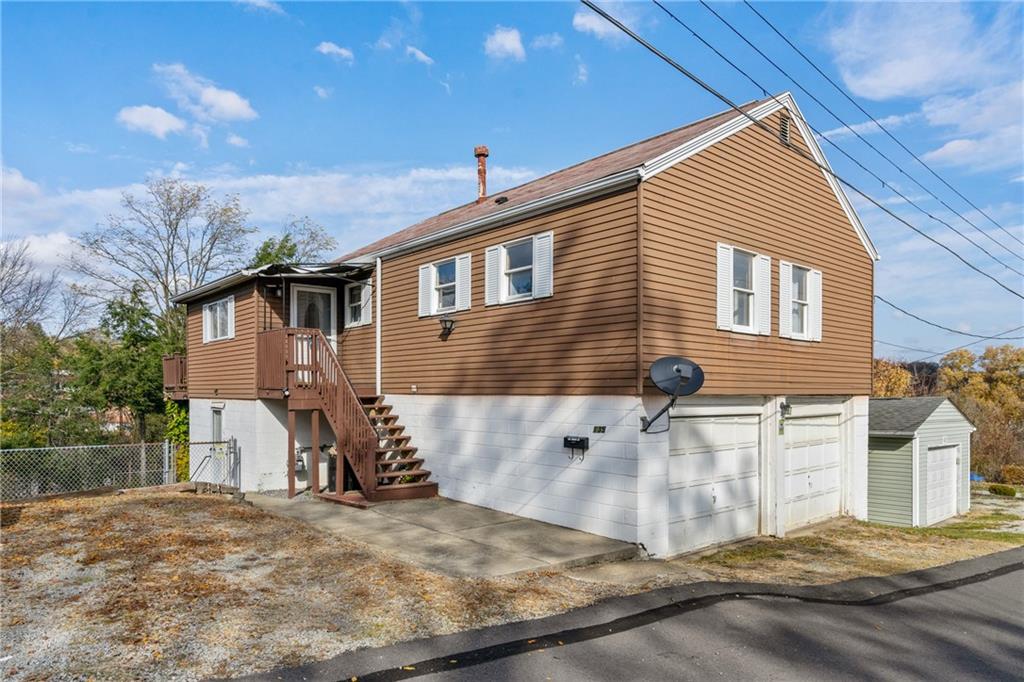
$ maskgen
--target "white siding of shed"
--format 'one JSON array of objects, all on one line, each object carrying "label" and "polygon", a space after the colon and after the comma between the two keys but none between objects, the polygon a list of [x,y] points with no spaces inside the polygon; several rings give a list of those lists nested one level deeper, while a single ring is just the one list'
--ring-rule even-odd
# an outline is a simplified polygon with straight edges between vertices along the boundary
[{"label": "white siding of shed", "polygon": [[912,526],[913,519],[913,438],[894,438],[873,437],[869,439],[868,456],[868,521],[905,526]]},{"label": "white siding of shed", "polygon": [[[970,487],[969,482],[970,460],[970,444],[973,427],[951,403],[947,401],[939,406],[917,430],[921,458],[918,479],[919,490],[926,490],[927,485],[928,449],[943,445],[956,444],[960,445],[960,459],[958,473],[958,498],[957,509],[960,515],[970,510]],[[919,519],[926,519],[926,495],[918,495]]]}]

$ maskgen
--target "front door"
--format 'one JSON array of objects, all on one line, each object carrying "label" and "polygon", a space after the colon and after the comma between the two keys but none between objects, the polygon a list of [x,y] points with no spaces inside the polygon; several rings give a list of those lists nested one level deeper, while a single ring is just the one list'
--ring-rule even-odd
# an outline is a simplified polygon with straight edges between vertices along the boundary
[{"label": "front door", "polygon": [[337,347],[337,320],[336,289],[332,288],[306,285],[293,285],[291,292],[291,326],[307,328],[320,329],[336,351]]}]

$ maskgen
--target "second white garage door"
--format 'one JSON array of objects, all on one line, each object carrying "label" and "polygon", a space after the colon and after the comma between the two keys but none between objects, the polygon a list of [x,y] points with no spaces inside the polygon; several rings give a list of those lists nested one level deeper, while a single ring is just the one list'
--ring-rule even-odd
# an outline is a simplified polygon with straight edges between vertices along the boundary
[{"label": "second white garage door", "polygon": [[841,490],[840,486],[841,460],[839,414],[787,419],[785,423],[786,530],[792,529],[837,516],[841,509]]},{"label": "second white garage door", "polygon": [[751,416],[673,418],[670,432],[669,485],[669,540],[672,553],[680,553],[756,535],[759,529],[760,486],[759,467],[759,418]]}]

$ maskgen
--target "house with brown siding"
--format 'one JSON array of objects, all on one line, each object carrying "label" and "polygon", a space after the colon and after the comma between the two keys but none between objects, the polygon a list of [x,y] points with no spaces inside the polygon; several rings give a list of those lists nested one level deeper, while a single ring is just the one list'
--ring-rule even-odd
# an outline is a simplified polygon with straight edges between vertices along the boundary
[{"label": "house with brown siding", "polygon": [[[486,193],[486,148],[476,148],[481,180],[476,200],[406,228],[330,263],[275,265],[237,272],[178,297],[188,309],[188,357],[166,359],[166,388],[172,397],[189,401],[192,441],[237,439],[241,464],[237,484],[245,490],[308,489],[327,500],[362,504],[434,494],[640,544],[652,555],[667,556],[760,534],[776,534],[842,514],[867,517],[867,415],[871,381],[873,265],[878,256],[850,202],[833,178],[815,163],[828,164],[788,93],[743,105],[745,113],[770,127],[771,134],[734,111],[723,112],[501,192]],[[656,415],[667,399],[647,378],[650,365],[662,356],[684,356],[704,368],[705,385],[642,431],[642,419]],[[587,438],[587,449],[565,447],[567,437]]]}]

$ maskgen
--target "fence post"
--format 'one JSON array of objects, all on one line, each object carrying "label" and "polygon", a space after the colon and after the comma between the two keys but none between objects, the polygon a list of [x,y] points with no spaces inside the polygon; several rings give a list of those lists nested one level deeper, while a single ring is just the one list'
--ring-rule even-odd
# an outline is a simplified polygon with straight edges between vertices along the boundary
[{"label": "fence post", "polygon": [[229,440],[230,463],[230,467],[232,478],[232,482],[236,488],[241,489],[240,480],[240,457],[238,452],[237,439],[233,435]]},{"label": "fence post", "polygon": [[163,483],[166,485],[173,483],[171,479],[170,458],[170,445],[169,440],[163,440]]},{"label": "fence post", "polygon": [[146,446],[143,441],[140,445],[140,470],[139,483],[140,487],[144,487],[146,484]]}]

